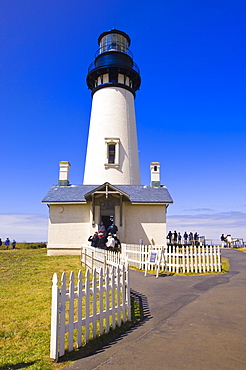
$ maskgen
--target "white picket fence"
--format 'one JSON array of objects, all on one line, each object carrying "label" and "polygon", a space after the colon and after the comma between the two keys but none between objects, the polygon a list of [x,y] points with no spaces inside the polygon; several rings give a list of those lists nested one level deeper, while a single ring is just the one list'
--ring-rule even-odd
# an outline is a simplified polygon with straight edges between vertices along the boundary
[{"label": "white picket fence", "polygon": [[52,296],[51,330],[50,353],[50,357],[55,360],[64,355],[66,350],[71,351],[76,347],[80,347],[91,339],[103,334],[109,332],[111,326],[114,330],[116,324],[121,327],[121,323],[131,319],[130,297],[129,270],[128,266],[118,265],[117,268],[115,266],[109,267],[107,266],[105,272],[100,267],[99,276],[94,268],[92,278],[89,270],[86,271],[86,276],[83,282],[82,271],[79,271],[77,285],[75,285],[74,272],[70,274],[69,286],[67,289],[66,273],[63,273],[59,284],[56,272],[53,277]]},{"label": "white picket fence", "polygon": [[117,252],[111,251],[94,247],[85,245],[81,247],[81,263],[85,268],[89,268],[92,272],[95,268],[98,273],[102,267],[104,272],[105,271],[107,266],[112,266],[116,267],[120,265],[122,269],[123,264],[127,263],[127,259],[126,257],[123,261],[122,256],[119,252]]},{"label": "white picket fence", "polygon": [[[157,251],[163,249],[167,268],[169,272],[182,273],[187,273],[191,272],[195,273],[212,272],[221,272],[221,251],[219,246],[197,246],[187,245],[177,246],[173,245],[168,247],[166,246],[154,246],[135,244],[137,245],[129,244],[123,244],[122,242],[121,247],[123,260],[127,257],[129,265],[134,266],[142,270],[145,270],[147,260],[148,262],[150,248]],[[165,268],[165,264],[163,261],[159,266],[163,271]],[[151,265],[150,264],[149,269],[155,269],[155,266]]]}]

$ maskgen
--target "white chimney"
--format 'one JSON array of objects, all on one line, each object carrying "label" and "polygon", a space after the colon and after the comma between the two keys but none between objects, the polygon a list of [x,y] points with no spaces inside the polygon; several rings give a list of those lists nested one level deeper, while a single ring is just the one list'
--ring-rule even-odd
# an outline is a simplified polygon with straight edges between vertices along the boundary
[{"label": "white chimney", "polygon": [[151,183],[149,184],[153,187],[160,187],[160,162],[151,162],[150,165],[151,179]]},{"label": "white chimney", "polygon": [[59,162],[60,169],[59,174],[59,180],[58,185],[61,186],[68,186],[69,184],[69,178],[70,166],[71,166],[69,162],[67,161],[63,161]]}]

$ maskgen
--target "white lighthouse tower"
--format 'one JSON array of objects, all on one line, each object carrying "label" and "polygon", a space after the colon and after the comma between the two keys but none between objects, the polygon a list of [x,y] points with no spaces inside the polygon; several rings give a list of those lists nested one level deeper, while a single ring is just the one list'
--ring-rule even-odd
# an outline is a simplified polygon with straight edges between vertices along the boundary
[{"label": "white lighthouse tower", "polygon": [[118,185],[140,185],[140,174],[138,154],[138,148],[134,102],[135,92],[139,89],[141,81],[138,67],[133,61],[132,55],[129,50],[130,42],[129,36],[125,33],[118,30],[114,29],[100,35],[98,39],[99,49],[96,54],[95,59],[89,67],[86,81],[88,86],[92,91],[93,100],[92,105],[84,177],[84,185],[101,184],[107,182]]}]

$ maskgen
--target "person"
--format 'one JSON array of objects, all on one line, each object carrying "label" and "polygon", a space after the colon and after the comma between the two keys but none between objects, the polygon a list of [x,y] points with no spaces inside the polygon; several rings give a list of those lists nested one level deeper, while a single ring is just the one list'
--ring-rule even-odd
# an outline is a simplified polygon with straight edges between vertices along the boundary
[{"label": "person", "polygon": [[95,232],[94,235],[89,237],[88,240],[89,241],[91,242],[91,246],[96,247],[96,245],[98,237],[98,232]]},{"label": "person", "polygon": [[115,240],[115,249],[116,251],[120,251],[121,249],[121,244],[119,239],[118,239],[116,234],[114,235],[113,236]]},{"label": "person", "polygon": [[232,243],[232,241],[231,234],[228,234],[225,239],[226,239],[227,246],[230,248],[233,248]]},{"label": "person", "polygon": [[226,239],[225,240],[225,236],[223,233],[220,238],[221,242],[221,248],[224,248]]},{"label": "person", "polygon": [[178,244],[182,244],[181,243],[182,238],[180,232],[178,232]]},{"label": "person", "polygon": [[116,247],[115,246],[116,242],[112,234],[109,232],[106,244],[107,248],[107,249],[112,250]]},{"label": "person", "polygon": [[225,234],[222,234],[220,240],[221,238],[221,244],[222,248],[224,248],[226,239],[224,235]]},{"label": "person", "polygon": [[12,249],[15,249],[16,247],[16,243],[15,238],[12,242]]},{"label": "person", "polygon": [[196,232],[195,231],[194,237],[194,241],[196,246],[198,246],[199,238],[199,234]]},{"label": "person", "polygon": [[172,240],[172,233],[170,230],[167,235],[167,239],[169,240],[169,244],[171,244]]},{"label": "person", "polygon": [[103,222],[101,222],[99,226],[100,231],[104,233],[106,233],[106,229]]},{"label": "person", "polygon": [[102,249],[106,249],[106,246],[107,238],[105,234],[102,230],[99,230],[98,233],[98,237],[96,243],[96,245],[95,246]]},{"label": "person", "polygon": [[189,234],[189,244],[192,244],[193,246],[193,234],[191,231]]},{"label": "person", "polygon": [[184,240],[184,244],[187,244],[188,236],[187,232],[185,231],[184,235],[183,236]]},{"label": "person", "polygon": [[173,234],[173,239],[175,245],[177,243],[177,239],[178,235],[176,229]]},{"label": "person", "polygon": [[2,246],[2,241],[0,237],[0,246]]},{"label": "person", "polygon": [[118,229],[118,228],[114,223],[112,220],[111,224],[107,229],[108,236],[110,232],[112,235],[113,235],[117,233]]},{"label": "person", "polygon": [[9,249],[10,243],[10,242],[9,238],[6,238],[5,243],[4,243],[6,247],[6,249]]}]

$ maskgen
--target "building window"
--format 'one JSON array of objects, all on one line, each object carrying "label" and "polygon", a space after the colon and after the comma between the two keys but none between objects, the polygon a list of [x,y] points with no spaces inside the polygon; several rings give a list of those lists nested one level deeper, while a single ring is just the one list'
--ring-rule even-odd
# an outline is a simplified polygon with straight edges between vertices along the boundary
[{"label": "building window", "polygon": [[157,171],[157,166],[154,166],[154,171]]},{"label": "building window", "polygon": [[115,144],[109,144],[108,147],[108,163],[110,164],[114,164],[115,162]]},{"label": "building window", "polygon": [[105,138],[106,155],[105,162],[105,167],[113,167],[118,168],[119,166],[119,148],[120,140],[117,138]]}]

